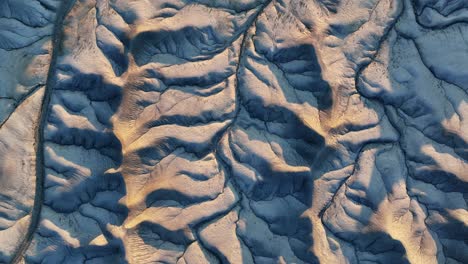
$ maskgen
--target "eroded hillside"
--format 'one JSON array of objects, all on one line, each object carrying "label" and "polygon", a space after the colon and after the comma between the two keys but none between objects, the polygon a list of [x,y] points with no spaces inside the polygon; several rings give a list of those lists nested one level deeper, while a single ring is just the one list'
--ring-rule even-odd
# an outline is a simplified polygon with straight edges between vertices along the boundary
[{"label": "eroded hillside", "polygon": [[151,0],[0,0],[0,263],[169,263],[186,264],[219,263],[468,263],[468,119],[468,2],[461,0]]}]

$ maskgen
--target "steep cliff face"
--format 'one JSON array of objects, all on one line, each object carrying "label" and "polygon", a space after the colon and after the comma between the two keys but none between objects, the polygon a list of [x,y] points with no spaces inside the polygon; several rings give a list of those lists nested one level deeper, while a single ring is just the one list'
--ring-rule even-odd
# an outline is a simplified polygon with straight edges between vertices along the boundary
[{"label": "steep cliff face", "polygon": [[218,0],[66,0],[0,0],[0,191],[0,262],[51,263],[376,263],[468,263],[468,162],[468,5],[466,1],[422,0]]}]

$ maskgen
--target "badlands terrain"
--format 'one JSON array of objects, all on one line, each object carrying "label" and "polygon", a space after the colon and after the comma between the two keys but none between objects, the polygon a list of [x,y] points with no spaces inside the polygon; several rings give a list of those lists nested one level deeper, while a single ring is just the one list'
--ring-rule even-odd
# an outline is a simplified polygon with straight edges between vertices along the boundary
[{"label": "badlands terrain", "polygon": [[0,0],[0,263],[173,263],[177,264],[238,263],[266,264],[275,263],[377,263],[468,264],[468,0]]}]

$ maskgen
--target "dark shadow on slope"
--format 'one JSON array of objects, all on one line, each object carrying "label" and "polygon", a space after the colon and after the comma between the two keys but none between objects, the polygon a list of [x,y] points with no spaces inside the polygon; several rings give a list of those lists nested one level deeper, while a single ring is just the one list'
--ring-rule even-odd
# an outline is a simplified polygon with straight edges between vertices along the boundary
[{"label": "dark shadow on slope", "polygon": [[[404,264],[408,264],[410,263],[406,256],[406,251],[401,242],[392,238],[390,235],[384,232],[371,232],[367,233],[359,233],[359,239],[352,242],[356,247],[356,250],[362,252],[370,253],[376,256],[376,258],[371,260],[378,261],[378,263],[387,264],[392,264],[397,263]],[[358,261],[363,261],[366,259],[358,259]]]},{"label": "dark shadow on slope", "polygon": [[[243,88],[247,85],[241,78],[239,83],[240,109],[235,126],[230,134],[230,146],[235,160],[252,168],[261,177],[250,187],[234,177],[241,190],[247,197],[255,215],[267,223],[271,234],[287,237],[290,248],[295,256],[306,263],[318,263],[318,259],[311,250],[314,242],[312,238],[312,224],[309,219],[300,215],[312,206],[312,186],[314,170],[328,162],[324,158],[332,157],[336,150],[327,145],[324,138],[315,128],[315,124],[309,124],[305,117],[292,106],[300,107],[303,103],[322,111],[327,111],[332,107],[333,101],[330,87],[321,75],[321,69],[313,45],[301,43],[297,45],[282,48],[270,49],[261,45],[256,45],[256,52],[264,56],[260,64],[267,65],[279,84],[278,88],[286,100],[286,104],[270,103],[268,98],[263,98],[269,93],[261,91],[249,99],[249,92]],[[285,257],[279,252],[271,252],[272,244],[264,238],[246,234],[241,237],[258,263],[264,263],[268,260],[277,261]],[[260,154],[254,155],[255,141],[261,141],[269,144],[272,151],[281,160],[281,164]],[[269,87],[261,89],[274,89],[263,72],[257,71],[251,66],[244,66]],[[248,139],[244,142],[235,137],[238,132],[246,134]],[[253,55],[250,59],[259,59]],[[283,153],[280,157],[276,151]],[[240,70],[241,74],[246,70]]]},{"label": "dark shadow on slope", "polygon": [[[460,163],[451,163],[455,166],[468,163],[468,143],[458,134],[447,128],[446,122],[454,116],[460,115],[452,109],[458,109],[468,101],[467,94],[458,87],[443,82],[436,84],[432,87],[418,87],[411,84],[412,78],[418,78],[417,74],[409,76],[411,78],[403,83],[397,82],[395,76],[390,76],[390,91],[399,91],[395,93],[404,93],[403,89],[407,89],[407,96],[396,100],[390,92],[386,91],[368,97],[372,100],[376,100],[387,109],[386,113],[392,125],[400,134],[400,148],[406,161],[404,165],[407,170],[407,175],[415,182],[419,181],[433,186],[437,192],[431,189],[415,186],[407,181],[408,194],[412,200],[416,200],[425,210],[426,218],[424,222],[430,231],[433,239],[442,243],[436,245],[446,258],[451,258],[463,263],[468,262],[466,238],[468,234],[468,227],[446,209],[467,211],[466,198],[468,184],[462,168],[447,167],[443,160],[435,160],[422,146],[429,146],[434,147],[436,153],[444,156],[450,161],[456,160]],[[419,89],[427,89],[427,93],[436,91],[436,88],[445,90],[441,93],[447,95],[452,88],[450,101],[446,96],[434,97],[434,100],[442,101],[446,106],[438,110],[438,104],[433,104],[424,98],[418,98],[419,94],[413,91]],[[400,54],[394,54],[393,49],[388,55],[391,62],[401,62]],[[438,197],[442,198],[441,204],[448,203],[447,207],[442,208],[428,197]],[[422,61],[413,62],[430,71],[436,80],[437,77],[431,69],[426,67]],[[388,64],[387,69],[391,75],[394,67],[403,67],[403,65]],[[455,192],[461,195],[457,202],[449,201]],[[362,78],[357,85],[362,95],[364,89]],[[405,40],[398,39],[397,41],[413,41],[405,36],[398,36]],[[452,250],[454,243],[459,246],[457,250]],[[411,188],[416,188],[416,192],[412,192]],[[402,104],[403,99],[409,102]],[[411,48],[418,49],[417,45]],[[415,53],[421,56],[421,52]],[[441,115],[439,111],[444,111]]]},{"label": "dark shadow on slope", "polygon": [[[268,50],[257,50],[258,53],[263,55],[267,65],[273,73],[277,72],[277,77],[280,82],[286,81],[285,85],[280,87],[288,102],[293,103],[300,103],[304,102],[316,107],[321,111],[326,111],[330,109],[333,103],[332,91],[327,81],[322,78],[322,70],[314,46],[309,43],[300,43],[300,44],[279,49],[274,51]],[[294,90],[310,93],[316,98],[316,102],[310,101],[308,97],[303,97],[295,92]],[[289,84],[293,91],[287,89]]]},{"label": "dark shadow on slope", "polygon": [[[40,261],[50,263],[83,261],[91,259],[95,261],[123,263],[125,254],[122,250],[122,242],[108,231],[108,224],[120,226],[127,217],[128,209],[118,202],[126,193],[126,189],[122,174],[114,169],[119,167],[122,160],[122,147],[119,140],[112,131],[113,129],[111,118],[118,108],[121,101],[121,88],[105,81],[103,77],[98,74],[84,74],[70,65],[58,65],[56,75],[70,76],[69,80],[56,77],[56,81],[52,91],[44,136],[45,144],[45,167],[46,171],[44,191],[44,205],[58,213],[80,213],[75,228],[80,229],[78,232],[98,235],[103,234],[108,243],[101,246],[83,244],[79,247],[70,247],[63,241],[62,234],[56,232],[45,225],[39,225],[37,232],[38,237],[50,236],[54,238],[51,243],[56,247],[54,254],[46,253],[48,249],[36,244],[36,250],[40,253],[36,256],[26,256],[27,260],[36,261],[36,257],[42,256]],[[99,228],[99,232],[92,226],[85,224],[91,218]],[[64,182],[56,182],[57,177],[63,178]],[[45,216],[44,220],[55,221]],[[84,153],[90,157],[80,157]],[[60,227],[62,223],[53,223]],[[79,120],[87,120],[80,124]],[[89,127],[88,122],[94,126]]]}]

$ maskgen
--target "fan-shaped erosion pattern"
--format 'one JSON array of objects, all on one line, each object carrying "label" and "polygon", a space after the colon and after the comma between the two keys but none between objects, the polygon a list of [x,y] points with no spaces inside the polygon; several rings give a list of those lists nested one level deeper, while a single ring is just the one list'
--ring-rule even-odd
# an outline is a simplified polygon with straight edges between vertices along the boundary
[{"label": "fan-shaped erosion pattern", "polygon": [[468,5],[463,0],[244,0],[240,1],[178,0],[0,0],[0,224],[0,263],[165,263],[188,264],[217,263],[468,263],[468,133]]}]

